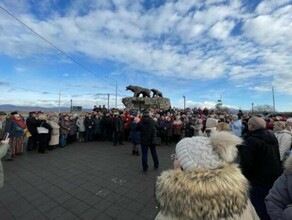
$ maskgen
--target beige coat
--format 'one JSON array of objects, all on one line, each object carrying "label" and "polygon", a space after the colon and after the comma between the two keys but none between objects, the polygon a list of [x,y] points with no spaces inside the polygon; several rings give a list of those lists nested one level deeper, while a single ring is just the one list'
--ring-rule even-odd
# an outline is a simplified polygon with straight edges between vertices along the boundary
[{"label": "beige coat", "polygon": [[4,144],[0,143],[0,188],[2,188],[4,184],[4,175],[1,159],[6,155],[7,151],[7,150],[9,146],[8,144]]},{"label": "beige coat", "polygon": [[60,127],[58,123],[54,121],[48,121],[48,123],[52,128],[51,134],[51,138],[49,144],[50,146],[54,146],[59,144],[60,131]]},{"label": "beige coat", "polygon": [[198,169],[186,172],[179,170],[172,170],[163,172],[157,181],[156,188],[156,197],[161,209],[155,219],[156,220],[216,220],[220,219],[237,220],[259,220],[259,219],[248,197],[248,182],[244,176],[241,173],[240,169],[235,165],[226,164],[223,168],[214,170],[202,169]]}]

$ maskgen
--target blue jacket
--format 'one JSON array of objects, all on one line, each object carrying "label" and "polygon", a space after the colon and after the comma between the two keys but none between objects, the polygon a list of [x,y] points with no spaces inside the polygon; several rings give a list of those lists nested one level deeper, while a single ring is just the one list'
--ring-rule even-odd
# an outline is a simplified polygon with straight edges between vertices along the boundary
[{"label": "blue jacket", "polygon": [[140,133],[141,132],[137,131],[137,124],[139,123],[137,123],[133,121],[132,121],[130,125],[130,139],[133,144],[139,144],[140,142]]},{"label": "blue jacket", "polygon": [[284,162],[285,171],[276,181],[273,186],[265,200],[267,211],[271,219],[272,220],[287,220],[292,218],[292,156],[291,156]]}]

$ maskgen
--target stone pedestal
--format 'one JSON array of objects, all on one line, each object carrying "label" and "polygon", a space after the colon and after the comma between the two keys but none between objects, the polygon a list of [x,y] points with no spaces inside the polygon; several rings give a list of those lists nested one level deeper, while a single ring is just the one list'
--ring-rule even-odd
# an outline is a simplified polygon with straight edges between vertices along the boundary
[{"label": "stone pedestal", "polygon": [[157,108],[165,110],[169,109],[169,107],[171,107],[170,101],[168,98],[158,97],[149,98],[147,97],[127,97],[122,99],[123,104],[127,107],[125,108],[131,109],[144,110],[152,108]]}]

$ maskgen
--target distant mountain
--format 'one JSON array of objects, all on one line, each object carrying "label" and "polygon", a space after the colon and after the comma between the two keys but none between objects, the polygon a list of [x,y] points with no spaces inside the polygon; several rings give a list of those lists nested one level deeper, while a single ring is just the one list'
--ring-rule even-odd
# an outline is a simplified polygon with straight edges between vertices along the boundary
[{"label": "distant mountain", "polygon": [[[51,112],[53,111],[58,113],[59,109],[58,107],[53,107],[49,108],[36,106],[20,106],[5,104],[1,105],[0,106],[0,110],[3,111],[9,111],[7,112],[16,111],[36,111]],[[60,108],[60,112],[70,112],[70,108],[62,107]],[[83,111],[92,111],[89,109],[83,109]]]}]

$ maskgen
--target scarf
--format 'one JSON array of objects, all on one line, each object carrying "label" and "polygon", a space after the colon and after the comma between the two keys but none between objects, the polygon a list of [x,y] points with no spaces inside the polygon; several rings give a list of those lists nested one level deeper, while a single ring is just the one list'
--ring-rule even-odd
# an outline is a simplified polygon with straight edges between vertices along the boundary
[{"label": "scarf", "polygon": [[16,120],[13,116],[12,121],[13,121],[20,127],[23,129],[26,129],[27,127],[23,119]]}]

